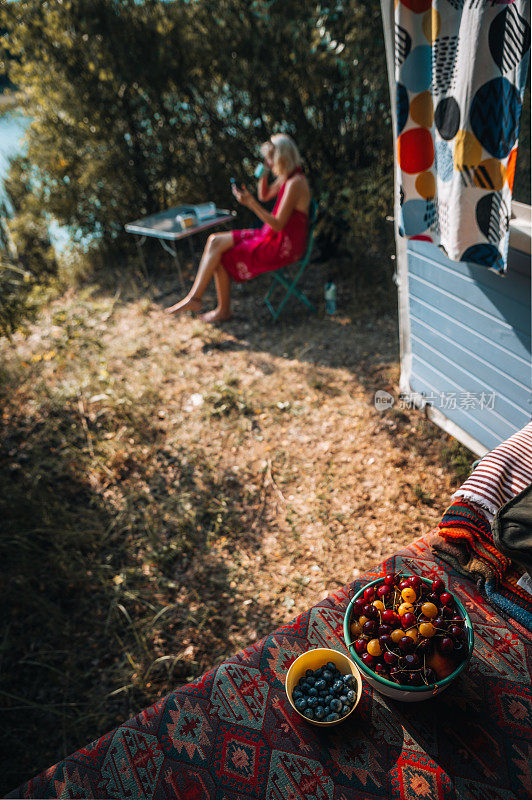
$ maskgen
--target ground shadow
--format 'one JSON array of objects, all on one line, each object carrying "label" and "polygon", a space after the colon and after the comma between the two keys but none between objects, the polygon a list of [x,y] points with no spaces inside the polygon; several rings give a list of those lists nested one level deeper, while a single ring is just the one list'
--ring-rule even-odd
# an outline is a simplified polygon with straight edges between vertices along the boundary
[{"label": "ground shadow", "polygon": [[[216,474],[200,455],[159,446],[157,428],[131,408],[124,409],[131,430],[135,430],[141,446],[126,446],[110,460],[92,447],[90,425],[80,417],[77,400],[56,400],[32,414],[11,408],[0,423],[0,516],[3,525],[0,552],[3,606],[1,638],[0,687],[4,722],[0,739],[2,758],[0,792],[7,791],[60,759],[227,656],[228,630],[246,622],[239,602],[231,602],[230,571],[211,543],[218,536],[237,539],[253,550],[260,537],[233,509],[244,502],[244,490],[235,475]],[[271,610],[257,598],[253,612],[260,632],[271,628]],[[156,457],[143,461],[142,446],[149,442]],[[110,435],[122,424],[119,418],[105,421]]]}]

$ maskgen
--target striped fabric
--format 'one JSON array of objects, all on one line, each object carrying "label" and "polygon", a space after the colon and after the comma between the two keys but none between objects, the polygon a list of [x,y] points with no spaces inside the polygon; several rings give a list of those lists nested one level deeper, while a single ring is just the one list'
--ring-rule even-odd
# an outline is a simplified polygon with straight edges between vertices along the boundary
[{"label": "striped fabric", "polygon": [[489,513],[490,523],[498,509],[532,483],[532,421],[522,429],[485,456],[470,476],[452,497],[453,500],[464,499],[476,504]]}]

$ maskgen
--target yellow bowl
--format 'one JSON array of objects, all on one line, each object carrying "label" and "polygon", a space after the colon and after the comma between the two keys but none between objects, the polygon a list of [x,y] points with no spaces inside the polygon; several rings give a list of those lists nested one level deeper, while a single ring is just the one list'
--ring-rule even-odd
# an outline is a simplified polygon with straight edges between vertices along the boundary
[{"label": "yellow bowl", "polygon": [[[349,718],[359,703],[362,691],[362,682],[360,673],[354,662],[346,656],[335,650],[324,648],[318,648],[306,652],[299,656],[291,665],[286,676],[285,688],[288,699],[295,712],[308,723],[316,726],[325,727],[337,725]],[[328,722],[309,719],[296,709],[292,698],[292,694],[300,678],[305,675],[306,670],[310,669],[314,670],[329,662],[333,663],[343,675],[352,674],[356,682],[356,699],[351,710],[342,718]]]}]

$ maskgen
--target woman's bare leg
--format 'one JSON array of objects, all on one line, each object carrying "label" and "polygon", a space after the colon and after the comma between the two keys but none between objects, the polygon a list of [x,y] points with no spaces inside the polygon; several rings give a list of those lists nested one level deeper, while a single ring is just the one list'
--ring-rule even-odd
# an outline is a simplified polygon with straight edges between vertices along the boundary
[{"label": "woman's bare leg", "polygon": [[231,318],[230,301],[230,296],[231,278],[221,263],[214,273],[214,277],[218,302],[217,306],[214,310],[202,315],[202,319],[207,322],[213,322],[227,320]]},{"label": "woman's bare leg", "polygon": [[210,235],[203,253],[193,285],[186,297],[174,305],[166,309],[166,313],[174,313],[187,310],[198,312],[201,308],[203,295],[210,281],[220,264],[222,254],[233,246],[233,238],[231,233],[221,233]]}]

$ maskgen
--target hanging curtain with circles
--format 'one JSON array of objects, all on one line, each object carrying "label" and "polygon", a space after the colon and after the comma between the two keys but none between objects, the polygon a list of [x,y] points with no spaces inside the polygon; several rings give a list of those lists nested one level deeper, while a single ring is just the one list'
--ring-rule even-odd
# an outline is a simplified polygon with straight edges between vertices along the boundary
[{"label": "hanging curtain with circles", "polygon": [[399,228],[402,236],[432,242],[440,247],[450,259],[473,262],[501,272],[506,271],[512,194],[518,142],[519,123],[528,68],[530,45],[530,0],[395,0],[395,43],[397,186],[401,210]]}]

